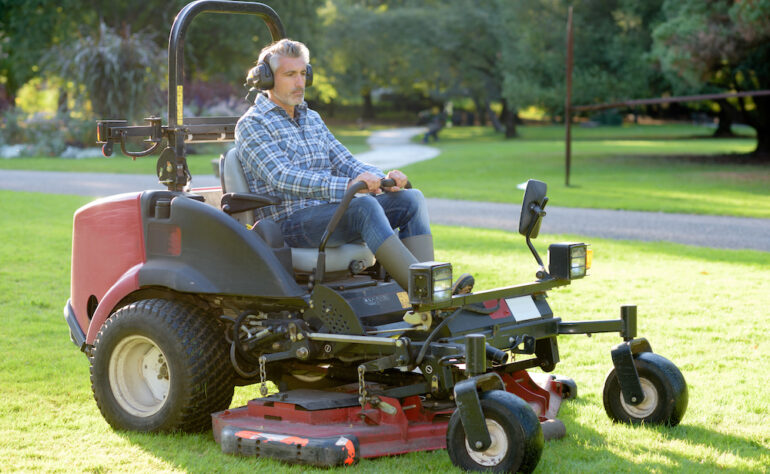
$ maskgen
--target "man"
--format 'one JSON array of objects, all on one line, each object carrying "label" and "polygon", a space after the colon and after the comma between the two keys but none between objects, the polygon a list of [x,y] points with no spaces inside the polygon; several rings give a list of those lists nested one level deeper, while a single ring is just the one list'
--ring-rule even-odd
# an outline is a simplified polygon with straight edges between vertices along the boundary
[{"label": "man", "polygon": [[366,183],[366,194],[353,200],[328,242],[330,246],[363,240],[381,264],[402,288],[407,289],[409,267],[413,262],[433,260],[433,244],[424,196],[417,189],[404,189],[408,178],[399,170],[390,171],[386,176],[395,181],[396,186],[381,191],[380,182],[385,176],[380,170],[357,160],[330,132],[318,114],[308,108],[304,100],[304,93],[309,72],[309,50],[300,42],[284,39],[262,49],[257,66],[262,67],[263,93],[258,94],[253,105],[238,122],[235,132],[235,142],[251,192],[281,197],[282,204],[264,207],[255,211],[257,219],[270,218],[280,225],[286,242],[293,247],[315,247],[319,245],[325,228],[348,187],[359,181]]}]

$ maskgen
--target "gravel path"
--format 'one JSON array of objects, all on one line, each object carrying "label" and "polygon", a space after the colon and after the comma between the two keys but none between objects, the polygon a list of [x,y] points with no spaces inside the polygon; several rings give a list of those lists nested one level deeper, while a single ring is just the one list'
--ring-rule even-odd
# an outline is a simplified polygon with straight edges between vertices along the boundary
[{"label": "gravel path", "polygon": [[[574,208],[547,206],[547,215],[542,224],[541,233],[564,233],[624,240],[665,241],[708,247],[730,249],[752,249],[770,252],[770,219],[765,219]],[[146,189],[164,189],[152,175],[136,175],[97,173],[76,173],[0,170],[0,189],[89,196],[103,196]],[[520,205],[428,198],[428,204],[432,223],[517,231]],[[358,158],[382,168],[394,168],[418,161],[430,159],[438,155],[439,151],[432,147],[411,143],[409,138],[424,131],[418,128],[375,131],[368,141],[373,150],[357,155]],[[193,176],[193,187],[219,186],[219,179],[212,176]]]}]

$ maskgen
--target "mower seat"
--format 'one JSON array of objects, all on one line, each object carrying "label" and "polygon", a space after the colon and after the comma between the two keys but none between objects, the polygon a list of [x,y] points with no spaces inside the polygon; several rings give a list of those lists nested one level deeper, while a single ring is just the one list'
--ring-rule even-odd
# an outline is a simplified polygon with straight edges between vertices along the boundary
[{"label": "mower seat", "polygon": [[[328,246],[325,250],[326,256],[326,272],[332,272],[346,271],[352,268],[363,269],[374,265],[375,257],[365,243],[350,243],[335,247]],[[242,166],[239,155],[236,148],[232,148],[219,157],[220,179],[223,193],[251,193]],[[312,272],[317,265],[318,253],[318,248],[291,248],[291,257],[293,270],[301,272]],[[278,224],[268,219],[264,219],[254,224],[254,231],[274,249],[285,246]],[[251,225],[254,221],[254,214],[252,210],[231,215],[245,225]]]}]

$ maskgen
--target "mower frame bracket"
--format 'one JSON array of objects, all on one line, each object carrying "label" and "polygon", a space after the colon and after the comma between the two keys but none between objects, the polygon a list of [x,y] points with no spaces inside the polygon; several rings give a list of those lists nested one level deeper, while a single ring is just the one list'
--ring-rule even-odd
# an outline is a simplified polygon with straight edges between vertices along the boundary
[{"label": "mower frame bracket", "polygon": [[501,376],[494,371],[469,378],[455,384],[454,389],[454,395],[457,407],[469,446],[476,451],[483,451],[491,445],[491,438],[488,430],[478,394],[479,391],[504,390],[505,386]]}]

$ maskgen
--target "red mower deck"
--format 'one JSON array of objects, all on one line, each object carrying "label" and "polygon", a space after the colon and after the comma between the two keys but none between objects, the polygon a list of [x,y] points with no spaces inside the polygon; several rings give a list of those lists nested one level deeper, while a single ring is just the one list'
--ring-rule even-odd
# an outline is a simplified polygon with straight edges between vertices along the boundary
[{"label": "red mower deck", "polygon": [[[359,407],[357,393],[301,389],[284,392],[249,401],[245,406],[212,414],[214,437],[225,453],[249,456],[262,456],[290,462],[322,466],[350,465],[361,459],[446,448],[446,435],[449,419],[455,409],[454,403],[427,400],[414,396],[398,399],[381,396],[378,406]],[[564,436],[563,424],[555,419],[562,401],[562,385],[551,376],[538,377],[540,384],[536,383],[525,370],[509,374],[501,374],[507,390],[528,402],[540,419],[546,440]]]}]

